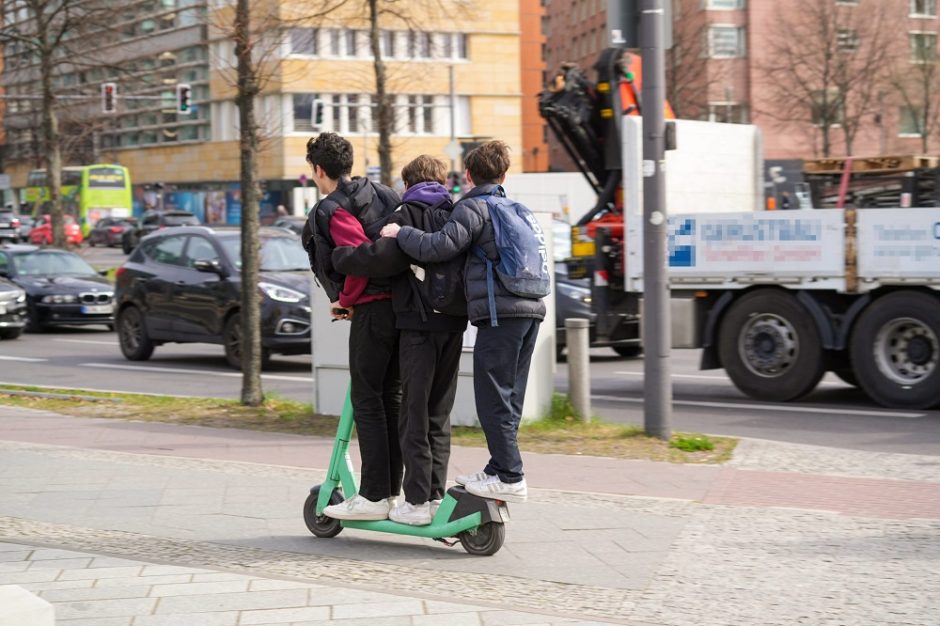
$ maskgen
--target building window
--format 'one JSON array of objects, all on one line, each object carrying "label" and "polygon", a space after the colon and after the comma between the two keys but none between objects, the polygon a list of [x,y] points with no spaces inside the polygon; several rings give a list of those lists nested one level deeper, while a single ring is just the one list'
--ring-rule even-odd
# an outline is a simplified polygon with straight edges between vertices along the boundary
[{"label": "building window", "polygon": [[859,40],[858,34],[855,30],[847,29],[839,29],[837,32],[837,47],[840,52],[847,53],[853,53],[858,50]]},{"label": "building window", "polygon": [[836,0],[835,4],[840,5],[857,5],[859,4],[859,0]]},{"label": "building window", "polygon": [[422,96],[423,114],[423,132],[427,134],[434,134],[434,118],[433,97],[426,95]]},{"label": "building window", "polygon": [[329,32],[330,46],[330,55],[337,57],[340,56],[340,43],[341,35],[340,31],[332,28]]},{"label": "building window", "polygon": [[841,125],[843,112],[843,103],[838,88],[831,88],[827,90],[819,90],[815,91],[811,94],[812,102],[811,118],[813,124],[820,127],[827,123],[831,126]]},{"label": "building window", "polygon": [[448,59],[452,58],[454,54],[453,37],[451,33],[443,33],[441,36],[442,42],[441,49],[443,58]]},{"label": "building window", "polygon": [[384,57],[393,58],[396,56],[396,31],[383,31],[381,34],[381,53]]},{"label": "building window", "polygon": [[712,122],[729,123],[748,123],[747,107],[737,102],[713,102],[708,104],[708,120]]},{"label": "building window", "polygon": [[420,57],[426,59],[431,58],[432,44],[431,33],[421,32],[418,35],[418,52]]},{"label": "building window", "polygon": [[316,94],[293,94],[293,132],[311,132],[314,130],[312,117],[313,113],[313,104],[316,98]]},{"label": "building window", "polygon": [[709,10],[737,10],[745,8],[745,0],[706,0],[705,4],[705,8]]},{"label": "building window", "polygon": [[709,56],[712,58],[733,58],[745,56],[745,32],[743,27],[719,25],[710,25],[708,32],[708,44]]},{"label": "building window", "polygon": [[931,63],[936,59],[937,37],[937,33],[917,32],[909,33],[911,49],[911,63]]},{"label": "building window", "polygon": [[290,31],[291,54],[295,54],[316,56],[317,52],[317,30],[310,28],[295,28]]},{"label": "building window", "polygon": [[347,124],[348,132],[352,133],[356,133],[360,132],[360,114],[359,99],[358,95],[350,94],[347,97],[347,110],[348,120]]},{"label": "building window", "polygon": [[899,136],[918,137],[922,134],[921,126],[923,115],[922,109],[918,107],[904,106],[900,108]]},{"label": "building window", "polygon": [[457,58],[462,59],[468,59],[468,39],[466,33],[457,33]]},{"label": "building window", "polygon": [[923,18],[923,17],[932,18],[937,16],[937,0],[910,0],[910,17]]},{"label": "building window", "polygon": [[352,57],[356,57],[358,49],[358,37],[359,31],[353,30],[347,30],[345,33],[345,56]]}]

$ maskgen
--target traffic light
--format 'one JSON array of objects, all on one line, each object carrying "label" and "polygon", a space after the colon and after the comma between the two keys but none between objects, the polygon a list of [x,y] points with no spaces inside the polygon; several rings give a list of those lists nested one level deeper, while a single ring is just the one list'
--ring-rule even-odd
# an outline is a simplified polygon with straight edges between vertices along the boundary
[{"label": "traffic light", "polygon": [[447,183],[448,191],[453,195],[458,195],[462,192],[461,183],[461,177],[458,172],[452,171],[448,176]]},{"label": "traffic light", "polygon": [[177,113],[181,115],[188,115],[192,113],[191,94],[192,92],[190,84],[177,84]]},{"label": "traffic light", "polygon": [[323,128],[325,105],[324,101],[319,99],[315,99],[312,104],[311,117],[311,124],[314,131],[319,131]]},{"label": "traffic light", "polygon": [[117,90],[116,83],[111,82],[102,84],[101,92],[102,98],[102,112],[108,114],[116,113],[116,102]]}]

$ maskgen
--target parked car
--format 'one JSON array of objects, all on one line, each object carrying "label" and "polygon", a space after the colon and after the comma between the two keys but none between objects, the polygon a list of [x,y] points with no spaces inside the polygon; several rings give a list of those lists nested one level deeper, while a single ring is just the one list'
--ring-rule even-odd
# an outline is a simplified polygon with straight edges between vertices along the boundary
[{"label": "parked car", "polygon": [[[116,293],[118,337],[123,355],[129,360],[147,360],[155,347],[168,342],[203,342],[223,344],[227,363],[237,370],[241,365],[241,330],[240,231],[199,226],[167,229],[146,237],[117,271]],[[262,366],[266,365],[273,354],[309,354],[311,348],[309,282],[309,261],[296,236],[282,229],[262,228],[259,290],[261,295]]]},{"label": "parked car", "polygon": [[295,234],[300,235],[307,220],[307,218],[303,216],[285,216],[287,217],[282,217],[273,223],[273,227],[283,228],[289,230]]},{"label": "parked car", "polygon": [[18,215],[12,209],[0,208],[0,241],[9,240],[14,243],[18,243],[20,239],[20,233],[21,221]]},{"label": "parked car", "polygon": [[121,243],[124,254],[130,254],[143,238],[152,233],[170,227],[200,225],[199,219],[193,213],[186,211],[148,211],[142,215],[137,227],[129,229],[122,233]]},{"label": "parked car", "polygon": [[25,292],[15,284],[2,277],[4,273],[4,266],[0,264],[0,339],[15,339],[20,335],[27,322],[27,309]]},{"label": "parked car", "polygon": [[[39,223],[32,228],[29,235],[29,242],[36,245],[53,245],[52,221],[50,215],[44,215],[40,219]],[[66,244],[77,246],[81,244],[84,238],[80,227],[74,217],[67,215],[63,216]]]},{"label": "parked car", "polygon": [[114,321],[113,288],[111,283],[79,256],[73,253],[56,249],[41,249],[35,246],[22,244],[0,246],[0,273],[25,291],[28,316],[28,330],[40,332],[48,327],[58,325],[104,325],[113,330]]},{"label": "parked car", "polygon": [[29,235],[33,228],[41,223],[41,218],[36,218],[26,215],[21,215],[20,219],[19,238],[21,242],[29,242]]},{"label": "parked car", "polygon": [[106,217],[99,220],[89,232],[87,239],[89,246],[93,247],[98,244],[110,247],[121,245],[123,233],[136,227],[138,221],[134,218],[128,217],[115,218],[117,217]]}]

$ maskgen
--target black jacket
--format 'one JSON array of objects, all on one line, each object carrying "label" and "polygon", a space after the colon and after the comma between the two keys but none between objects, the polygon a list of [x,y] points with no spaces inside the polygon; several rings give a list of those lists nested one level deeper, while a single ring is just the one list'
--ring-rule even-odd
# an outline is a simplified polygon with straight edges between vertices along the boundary
[{"label": "black jacket", "polygon": [[[392,303],[396,318],[396,327],[401,330],[457,332],[465,331],[468,321],[466,316],[455,316],[434,312],[430,304],[420,299],[420,293],[413,286],[412,269],[416,262],[402,251],[395,238],[383,237],[371,243],[364,243],[357,247],[347,246],[336,247],[332,254],[333,267],[345,274],[381,279],[391,278]],[[424,224],[422,212],[430,205],[412,201],[401,205],[389,218],[388,222],[408,226]]]},{"label": "black jacket", "polygon": [[[331,301],[336,302],[343,287],[346,272],[337,271],[332,262],[332,252],[336,246],[330,232],[330,221],[338,208],[342,208],[359,220],[367,237],[374,241],[390,215],[400,202],[399,195],[389,188],[361,177],[341,181],[336,190],[318,202],[314,209],[310,211],[301,236],[302,245],[308,253],[312,270]],[[377,279],[369,283],[365,293],[387,293],[390,288],[387,280]]]},{"label": "black jacket", "polygon": [[[403,226],[397,238],[400,248],[409,256],[421,262],[442,262],[462,253],[469,251],[465,272],[465,288],[470,322],[476,325],[489,322],[489,305],[485,263],[471,252],[472,247],[480,246],[489,260],[498,261],[494,232],[484,196],[493,193],[498,186],[493,184],[475,186],[455,205],[452,218],[439,232],[427,233],[410,226]],[[544,319],[546,310],[542,299],[524,298],[511,293],[495,278],[494,284],[497,319],[504,317],[518,317]]]}]

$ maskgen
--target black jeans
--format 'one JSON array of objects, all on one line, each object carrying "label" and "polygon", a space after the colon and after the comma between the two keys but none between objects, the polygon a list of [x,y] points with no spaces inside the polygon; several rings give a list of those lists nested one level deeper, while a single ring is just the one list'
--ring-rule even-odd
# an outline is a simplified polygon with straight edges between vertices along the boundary
[{"label": "black jeans", "polygon": [[500,318],[498,326],[492,327],[486,324],[479,326],[474,351],[474,389],[477,414],[485,434],[487,445],[491,458],[484,470],[487,474],[499,476],[500,480],[509,484],[523,480],[523,466],[517,440],[530,363],[539,327],[540,320],[532,318]]},{"label": "black jeans", "polygon": [[400,358],[403,394],[400,421],[400,440],[405,470],[403,487],[406,500],[413,505],[444,497],[450,449],[450,415],[455,399],[460,356],[462,348],[462,332],[425,332],[402,330],[400,338]]},{"label": "black jeans", "polygon": [[358,493],[373,502],[399,494],[402,478],[402,461],[398,435],[398,422],[401,400],[401,388],[399,368],[399,332],[395,327],[395,319],[390,299],[357,305],[352,316],[349,340],[349,361],[351,381],[351,397],[361,457],[361,482]]}]

